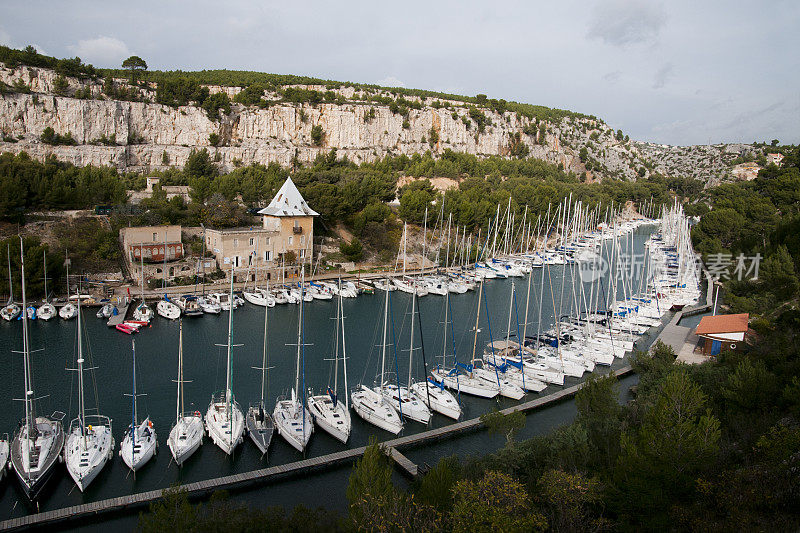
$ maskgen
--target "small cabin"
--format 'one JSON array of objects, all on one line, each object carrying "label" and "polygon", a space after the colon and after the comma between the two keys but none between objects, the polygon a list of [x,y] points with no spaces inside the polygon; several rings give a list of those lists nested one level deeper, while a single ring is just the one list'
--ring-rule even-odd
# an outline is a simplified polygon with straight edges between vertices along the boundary
[{"label": "small cabin", "polygon": [[749,313],[736,314],[707,316],[702,318],[695,331],[696,335],[703,339],[702,353],[706,356],[717,356],[722,350],[736,350],[744,341],[748,331]]}]

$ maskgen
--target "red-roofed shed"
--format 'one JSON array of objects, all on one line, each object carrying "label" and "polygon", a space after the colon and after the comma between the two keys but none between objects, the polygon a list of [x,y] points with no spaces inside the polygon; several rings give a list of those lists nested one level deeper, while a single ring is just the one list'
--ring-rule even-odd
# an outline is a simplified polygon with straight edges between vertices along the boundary
[{"label": "red-roofed shed", "polygon": [[738,343],[742,343],[748,330],[749,314],[743,313],[741,314],[721,315],[709,316],[703,317],[695,332],[701,338],[705,339],[703,350],[703,355],[718,355],[722,348],[731,350],[736,349]]}]

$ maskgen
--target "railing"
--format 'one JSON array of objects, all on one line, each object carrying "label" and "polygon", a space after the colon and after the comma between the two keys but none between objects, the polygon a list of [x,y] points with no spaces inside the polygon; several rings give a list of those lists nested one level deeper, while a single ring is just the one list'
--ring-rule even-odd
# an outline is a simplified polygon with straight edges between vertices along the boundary
[{"label": "railing", "polygon": [[300,234],[304,231],[303,230],[302,226],[297,226],[293,227],[293,233],[296,234]]}]

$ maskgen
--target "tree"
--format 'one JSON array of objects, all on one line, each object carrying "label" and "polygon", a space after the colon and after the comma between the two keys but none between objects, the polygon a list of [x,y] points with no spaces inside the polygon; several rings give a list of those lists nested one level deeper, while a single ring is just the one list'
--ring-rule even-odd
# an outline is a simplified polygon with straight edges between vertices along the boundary
[{"label": "tree", "polygon": [[54,94],[61,96],[65,96],[69,87],[69,84],[67,80],[63,75],[59,75],[54,79],[53,84],[53,90]]},{"label": "tree", "polygon": [[798,280],[795,274],[794,263],[790,254],[785,246],[782,245],[777,247],[776,251],[765,259],[759,271],[759,276],[770,290],[777,294],[779,293],[785,296],[790,297],[797,292],[798,286]]},{"label": "tree", "polygon": [[686,370],[673,367],[654,392],[638,400],[647,403],[638,428],[634,426],[622,434],[621,451],[615,472],[616,487],[619,492],[618,509],[628,520],[641,521],[649,528],[666,525],[668,519],[666,515],[671,502],[689,497],[698,475],[712,468],[718,449],[718,443],[721,435],[720,422],[706,407],[707,397],[690,378]]},{"label": "tree", "polygon": [[532,510],[529,496],[523,485],[509,475],[494,471],[488,471],[478,481],[464,480],[457,482],[454,488],[454,505],[452,515],[452,529],[458,533],[469,533],[520,532],[543,531],[548,527],[545,518]]},{"label": "tree", "polygon": [[219,135],[216,133],[213,133],[209,134],[209,144],[215,147],[219,145],[220,139]]},{"label": "tree", "polygon": [[184,167],[184,173],[189,177],[196,177],[200,176],[215,177],[219,172],[216,166],[211,160],[208,150],[204,148],[200,151],[193,149],[190,154]]},{"label": "tree", "polygon": [[356,262],[360,261],[363,255],[363,246],[358,238],[354,238],[349,244],[345,242],[340,243],[340,251],[349,261]]},{"label": "tree", "polygon": [[220,109],[226,114],[231,113],[231,102],[226,92],[217,92],[204,99],[201,106],[207,113],[208,117],[212,120],[218,120]]},{"label": "tree", "polygon": [[146,71],[148,67],[146,62],[138,56],[133,55],[126,59],[122,63],[122,68],[126,69],[130,71],[130,80],[132,84],[136,83],[137,72],[141,72]]},{"label": "tree", "polygon": [[312,143],[316,146],[321,146],[324,136],[324,131],[321,125],[317,124],[318,125],[313,126],[311,130],[311,137]]},{"label": "tree", "polygon": [[566,532],[574,532],[595,531],[605,529],[610,526],[607,520],[602,518],[598,508],[602,505],[602,493],[599,481],[595,478],[587,476],[581,473],[570,473],[555,469],[546,471],[538,481],[538,486],[541,500],[544,506],[550,527],[553,531]]},{"label": "tree", "polygon": [[147,514],[140,513],[139,520],[139,529],[144,533],[159,533],[166,530],[181,532],[190,531],[197,526],[198,517],[195,508],[189,503],[187,491],[178,487],[166,489],[162,492],[162,498],[151,503]]},{"label": "tree", "polygon": [[513,411],[509,414],[505,414],[495,409],[494,411],[483,414],[480,418],[481,422],[487,427],[490,434],[500,434],[505,436],[507,446],[513,446],[514,436],[525,424],[525,414],[521,411]]},{"label": "tree", "polygon": [[576,395],[575,400],[578,411],[577,422],[586,429],[590,445],[593,451],[592,457],[597,459],[600,465],[610,470],[615,463],[619,452],[619,442],[622,424],[622,408],[619,403],[616,377],[612,374],[602,377],[590,375]]}]

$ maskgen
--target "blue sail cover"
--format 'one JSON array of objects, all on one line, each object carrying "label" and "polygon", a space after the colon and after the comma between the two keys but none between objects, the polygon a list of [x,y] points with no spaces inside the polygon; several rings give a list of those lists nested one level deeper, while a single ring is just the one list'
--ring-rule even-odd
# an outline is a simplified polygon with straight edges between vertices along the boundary
[{"label": "blue sail cover", "polygon": [[558,339],[552,339],[548,344],[553,347],[558,347]]},{"label": "blue sail cover", "polygon": [[327,394],[330,396],[333,403],[334,407],[335,408],[337,404],[338,398],[337,394],[329,387],[327,389]]},{"label": "blue sail cover", "polygon": [[428,377],[427,381],[431,384],[439,388],[440,390],[444,391],[444,387],[443,383],[438,382],[434,379],[432,377]]},{"label": "blue sail cover", "polygon": [[455,367],[451,373],[452,375],[459,367],[462,368],[468,372],[472,372],[473,370],[473,365],[471,364],[467,365],[463,363],[457,362]]}]

